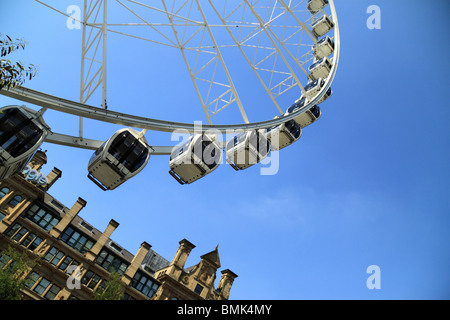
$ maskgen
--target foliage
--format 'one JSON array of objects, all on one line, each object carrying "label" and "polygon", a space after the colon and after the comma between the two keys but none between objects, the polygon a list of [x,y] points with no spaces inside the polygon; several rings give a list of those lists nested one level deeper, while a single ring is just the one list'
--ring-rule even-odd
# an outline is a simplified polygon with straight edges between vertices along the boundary
[{"label": "foliage", "polygon": [[110,278],[103,287],[99,286],[94,293],[94,300],[123,300],[124,294],[125,284],[121,280],[121,276],[118,272],[114,272],[110,274]]},{"label": "foliage", "polygon": [[19,300],[21,297],[21,291],[24,287],[26,281],[25,274],[37,264],[36,260],[29,257],[27,253],[24,251],[20,253],[16,250],[10,247],[9,247],[7,251],[0,255],[0,300]]},{"label": "foliage", "polygon": [[7,34],[2,40],[2,34],[0,34],[0,90],[3,88],[7,89],[22,85],[26,80],[30,80],[37,75],[37,68],[32,64],[29,66],[24,66],[20,61],[12,62],[4,57],[12,53],[21,49],[24,50],[27,43],[24,39],[17,39],[16,38],[14,42]]}]

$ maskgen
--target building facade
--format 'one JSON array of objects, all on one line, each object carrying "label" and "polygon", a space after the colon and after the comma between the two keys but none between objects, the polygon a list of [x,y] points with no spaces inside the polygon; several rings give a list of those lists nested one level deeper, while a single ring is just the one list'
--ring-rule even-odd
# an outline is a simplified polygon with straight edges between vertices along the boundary
[{"label": "building facade", "polygon": [[6,253],[10,247],[19,252],[25,252],[31,258],[40,262],[26,273],[25,288],[22,293],[23,299],[42,300],[89,300],[94,298],[94,291],[99,287],[105,287],[111,273],[116,271],[120,276],[125,288],[124,299],[137,300],[228,300],[234,279],[238,276],[228,269],[224,270],[216,288],[215,286],[216,272],[221,266],[217,247],[212,251],[201,256],[199,263],[189,268],[184,267],[191,250],[196,247],[186,239],[181,240],[177,251],[171,261],[167,260],[152,249],[146,241],[142,243],[136,254],[132,254],[110,239],[111,234],[120,224],[112,219],[104,231],[100,231],[77,215],[86,205],[86,201],[80,198],[69,209],[48,193],[49,189],[62,175],[61,171],[55,167],[45,178],[40,172],[43,165],[48,162],[45,152],[38,151],[22,173],[0,182],[0,268],[4,268],[11,260]]}]

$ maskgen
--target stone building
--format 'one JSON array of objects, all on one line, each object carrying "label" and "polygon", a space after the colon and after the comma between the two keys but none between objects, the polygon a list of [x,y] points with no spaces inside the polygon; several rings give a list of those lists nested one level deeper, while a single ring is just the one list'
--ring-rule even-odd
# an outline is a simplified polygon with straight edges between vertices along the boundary
[{"label": "stone building", "polygon": [[38,259],[39,263],[25,275],[27,282],[22,294],[24,299],[73,300],[86,300],[93,299],[93,292],[99,287],[105,287],[111,272],[118,272],[125,287],[124,299],[137,300],[204,300],[227,300],[236,274],[227,269],[223,271],[217,287],[215,287],[216,273],[221,266],[217,247],[212,251],[201,256],[198,264],[185,269],[186,261],[194,245],[184,238],[179,243],[179,248],[170,262],[153,250],[147,242],[143,242],[138,250],[134,255],[110,239],[113,232],[120,224],[112,219],[102,232],[77,215],[86,205],[86,201],[80,197],[69,209],[48,193],[49,189],[62,175],[61,171],[55,167],[45,178],[40,172],[43,165],[48,162],[45,152],[38,151],[22,173],[0,182],[0,268],[4,268],[10,261],[6,253],[9,247],[21,252],[26,252],[31,258]]}]

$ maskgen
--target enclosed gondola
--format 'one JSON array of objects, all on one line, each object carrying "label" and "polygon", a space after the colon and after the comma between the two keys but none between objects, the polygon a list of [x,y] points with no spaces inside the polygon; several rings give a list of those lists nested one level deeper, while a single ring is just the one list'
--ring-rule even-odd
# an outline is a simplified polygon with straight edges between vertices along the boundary
[{"label": "enclosed gondola", "polygon": [[192,136],[186,141],[174,147],[172,150],[169,162],[170,169],[169,174],[181,184],[189,184],[201,178],[214,171],[219,166],[222,161],[223,152],[216,141],[215,137],[205,134],[198,134]]},{"label": "enclosed gondola", "polygon": [[305,93],[305,95],[308,100],[311,100],[319,94],[319,93],[325,85],[325,80],[321,78],[319,78],[315,80],[310,82],[304,87]]},{"label": "enclosed gondola", "polygon": [[324,35],[334,28],[334,24],[331,20],[327,15],[323,15],[317,20],[312,24],[312,31],[314,35],[318,38]]},{"label": "enclosed gondola", "polygon": [[113,190],[123,183],[137,174],[145,167],[149,160],[151,148],[148,144],[142,132],[129,128],[125,128],[117,131],[100,147],[96,150],[89,160],[88,169],[88,178],[91,180],[103,190]]},{"label": "enclosed gondola", "polygon": [[332,64],[330,60],[326,57],[323,58],[318,60],[311,64],[308,69],[312,78],[312,79],[327,78],[332,68]]},{"label": "enclosed gondola", "polygon": [[236,170],[243,170],[259,162],[268,156],[270,149],[270,142],[266,139],[265,131],[261,130],[253,130],[251,131],[243,132],[233,137],[226,145],[226,150],[227,162]]},{"label": "enclosed gondola", "polygon": [[316,43],[313,47],[313,55],[314,55],[316,59],[321,59],[325,57],[327,57],[334,53],[335,45],[334,41],[329,36],[325,36]]},{"label": "enclosed gondola", "polygon": [[327,5],[328,5],[328,0],[308,0],[307,3],[308,10],[313,14],[317,13],[318,11],[322,9]]},{"label": "enclosed gondola", "polygon": [[280,150],[292,144],[298,140],[301,136],[302,132],[300,125],[293,119],[291,119],[281,124],[267,129],[266,132],[266,137],[270,143],[271,147],[271,150]]},{"label": "enclosed gondola", "polygon": [[50,129],[43,119],[42,115],[45,109],[35,111],[24,106],[18,106],[12,105],[0,108],[0,180],[5,179],[21,171],[31,159],[35,153],[39,148],[48,134]]},{"label": "enclosed gondola", "polygon": [[330,88],[329,88],[318,102],[318,104],[319,104],[325,101],[330,98],[333,93],[332,89]]},{"label": "enclosed gondola", "polygon": [[[294,118],[295,122],[299,124],[300,128],[303,128],[311,124],[319,119],[321,115],[321,111],[319,107],[320,106],[315,105],[299,115]],[[293,104],[293,105],[288,108],[285,114],[286,115],[291,114],[295,112],[304,106],[306,102],[306,98],[302,98],[298,100]]]}]

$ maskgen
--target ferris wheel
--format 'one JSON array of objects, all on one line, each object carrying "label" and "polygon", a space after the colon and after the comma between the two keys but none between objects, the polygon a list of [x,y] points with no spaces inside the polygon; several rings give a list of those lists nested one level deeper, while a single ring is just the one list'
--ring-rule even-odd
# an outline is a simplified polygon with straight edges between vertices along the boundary
[{"label": "ferris wheel", "polygon": [[[56,0],[34,0],[39,3],[79,23],[82,29],[81,50],[80,95],[79,103],[23,87],[0,91],[1,94],[44,107],[38,112],[8,106],[8,112],[0,113],[0,127],[10,123],[20,123],[19,118],[27,118],[28,124],[40,127],[40,137],[26,140],[32,131],[23,126],[11,127],[8,136],[0,132],[0,178],[15,173],[43,141],[75,147],[95,150],[88,164],[89,178],[104,190],[112,190],[142,170],[148,162],[150,155],[170,155],[169,172],[180,184],[189,184],[213,172],[224,159],[236,170],[243,170],[261,161],[271,152],[288,146],[300,139],[303,129],[320,118],[321,112],[319,105],[332,95],[331,86],[338,66],[340,43],[338,22],[334,2],[330,0],[165,0],[158,1],[110,0],[85,0],[79,19],[66,13],[66,8],[58,8]],[[164,46],[179,52],[198,100],[190,108],[201,108],[207,123],[199,127],[192,123],[153,119],[108,107],[107,90],[107,43],[110,33],[145,42],[150,46]],[[79,137],[50,132],[42,117],[46,108],[74,115],[79,117]],[[119,129],[106,141],[83,138],[83,117],[128,127]],[[182,129],[193,134],[178,146],[155,146],[148,143],[145,137],[147,130],[170,132]],[[265,95],[264,113],[272,116],[263,119],[253,111],[262,109],[250,105],[246,90],[236,83],[242,83],[242,77],[253,78]],[[221,143],[211,131],[222,133],[235,133],[230,140]],[[89,105],[94,92],[101,92],[101,108]],[[17,150],[24,140],[29,142],[25,152],[19,154]],[[221,115],[226,112],[228,122],[231,114],[233,122],[221,123]],[[296,97],[286,104],[286,97]],[[16,144],[11,142],[12,136],[17,140]],[[13,114],[14,121],[7,120]],[[13,146],[16,154],[12,157]]]}]

